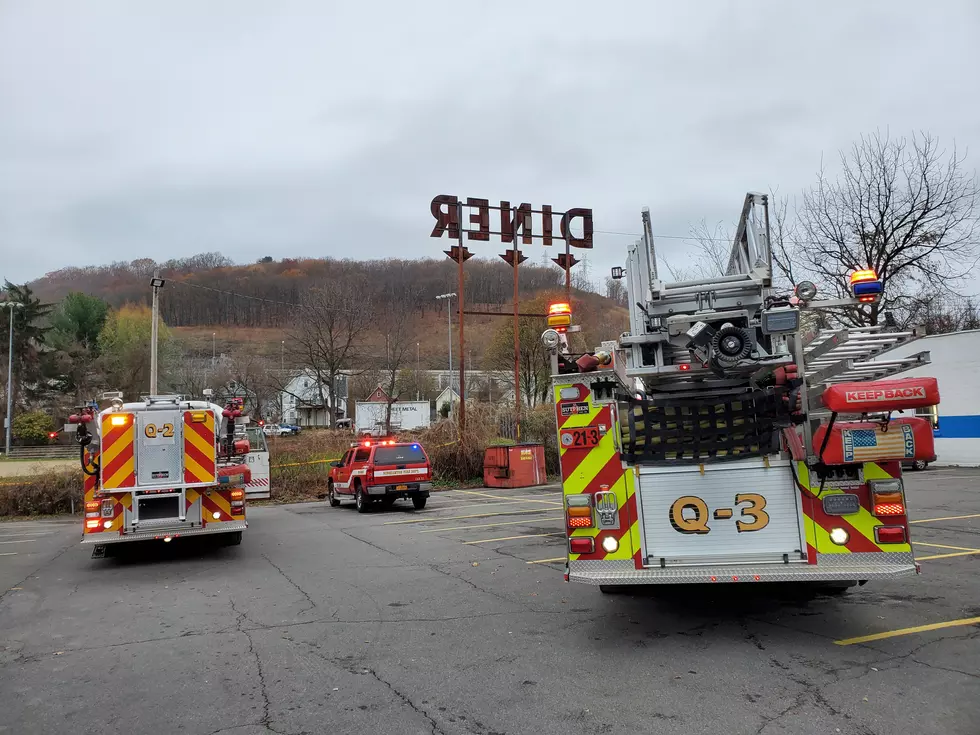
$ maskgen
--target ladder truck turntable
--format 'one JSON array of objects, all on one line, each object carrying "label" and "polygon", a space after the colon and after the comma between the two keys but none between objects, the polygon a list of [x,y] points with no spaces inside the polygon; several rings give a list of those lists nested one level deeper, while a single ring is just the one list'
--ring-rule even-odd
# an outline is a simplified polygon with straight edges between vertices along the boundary
[{"label": "ladder truck turntable", "polygon": [[616,592],[638,584],[787,582],[816,583],[839,590],[871,580],[905,577],[919,572],[910,541],[901,463],[934,456],[933,428],[927,419],[891,416],[891,412],[939,404],[935,378],[894,379],[895,375],[930,362],[926,350],[902,359],[888,359],[887,352],[916,338],[912,332],[866,327],[808,331],[806,325],[817,310],[851,308],[880,301],[883,285],[872,270],[855,270],[850,276],[852,298],[818,299],[815,285],[801,281],[790,294],[773,287],[767,196],[750,192],[745,199],[725,276],[667,284],[658,275],[649,210],[642,212],[643,237],[629,249],[626,267],[614,269],[613,276],[627,279],[630,330],[587,355],[569,355],[566,331],[572,330],[569,304],[553,304],[542,340],[551,353],[567,542],[566,581],[598,585],[605,592]]},{"label": "ladder truck turntable", "polygon": [[179,396],[150,396],[135,402],[123,402],[120,392],[105,394],[112,404],[101,411],[94,405],[79,407],[68,422],[75,425],[84,476],[84,501],[83,544],[94,544],[93,557],[104,557],[107,545],[146,540],[170,541],[177,538],[217,534],[227,545],[238,545],[246,528],[245,488],[252,476],[245,459],[249,449],[242,399],[232,399],[223,407],[208,401],[186,400]]}]

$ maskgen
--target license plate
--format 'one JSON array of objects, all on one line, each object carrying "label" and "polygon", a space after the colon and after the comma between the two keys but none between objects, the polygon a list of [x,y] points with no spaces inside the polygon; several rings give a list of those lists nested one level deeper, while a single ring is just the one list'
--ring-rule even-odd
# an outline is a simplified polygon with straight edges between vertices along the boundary
[{"label": "license plate", "polygon": [[408,485],[397,485],[395,489],[400,491],[404,490],[408,490]]},{"label": "license plate", "polygon": [[584,448],[596,446],[600,442],[601,436],[599,429],[595,427],[583,427],[585,428],[562,429],[560,438],[561,444],[565,449],[574,448]]}]

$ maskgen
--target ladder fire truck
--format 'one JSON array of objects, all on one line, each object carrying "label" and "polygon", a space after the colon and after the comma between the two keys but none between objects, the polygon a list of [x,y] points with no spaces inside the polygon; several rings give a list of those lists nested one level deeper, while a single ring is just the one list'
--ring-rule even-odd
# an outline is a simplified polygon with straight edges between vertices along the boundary
[{"label": "ladder fire truck", "polygon": [[751,193],[746,197],[725,276],[667,284],[658,277],[649,210],[642,211],[643,237],[629,251],[626,268],[614,269],[613,276],[627,279],[630,330],[589,355],[570,355],[566,336],[572,318],[567,304],[553,305],[542,340],[551,351],[567,539],[566,580],[600,586],[607,593],[639,584],[704,583],[815,582],[837,591],[869,580],[901,577],[919,572],[910,542],[902,463],[934,455],[932,426],[923,418],[891,416],[894,411],[939,404],[938,387],[934,378],[892,379],[895,375],[929,362],[928,351],[892,360],[885,353],[915,338],[913,333],[870,327],[813,330],[820,310],[853,308],[879,301],[883,286],[871,269],[850,274],[852,297],[819,300],[814,283],[801,282],[788,294],[773,287],[767,196]]},{"label": "ladder fire truck", "polygon": [[166,542],[183,537],[216,534],[228,545],[238,545],[247,526],[245,511],[245,487],[251,476],[244,459],[249,450],[241,399],[233,399],[224,407],[205,401],[187,401],[178,396],[151,396],[138,402],[124,403],[120,394],[106,394],[112,404],[100,412],[95,405],[80,408],[68,421],[75,425],[84,476],[84,511],[83,544],[94,544],[93,557],[104,557],[107,544],[156,539]]}]

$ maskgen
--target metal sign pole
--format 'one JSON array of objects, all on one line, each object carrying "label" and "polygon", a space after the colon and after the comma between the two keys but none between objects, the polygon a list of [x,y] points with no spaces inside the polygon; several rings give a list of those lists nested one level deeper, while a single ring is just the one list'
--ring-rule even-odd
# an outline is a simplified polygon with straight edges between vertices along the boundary
[{"label": "metal sign pole", "polygon": [[465,360],[464,337],[464,277],[463,266],[465,259],[464,254],[463,231],[462,222],[463,212],[462,203],[457,203],[457,227],[459,252],[458,265],[458,305],[459,339],[459,424],[461,436],[465,430]]}]

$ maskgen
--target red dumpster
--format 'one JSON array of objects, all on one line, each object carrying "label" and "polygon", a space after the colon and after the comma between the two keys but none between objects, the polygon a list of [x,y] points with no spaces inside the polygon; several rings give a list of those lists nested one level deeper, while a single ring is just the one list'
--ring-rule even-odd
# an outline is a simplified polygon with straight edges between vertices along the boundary
[{"label": "red dumpster", "polygon": [[519,444],[511,446],[495,446],[486,448],[484,458],[484,482],[486,487],[507,488],[519,488],[545,484],[547,480],[546,473],[544,445],[540,444]]}]

